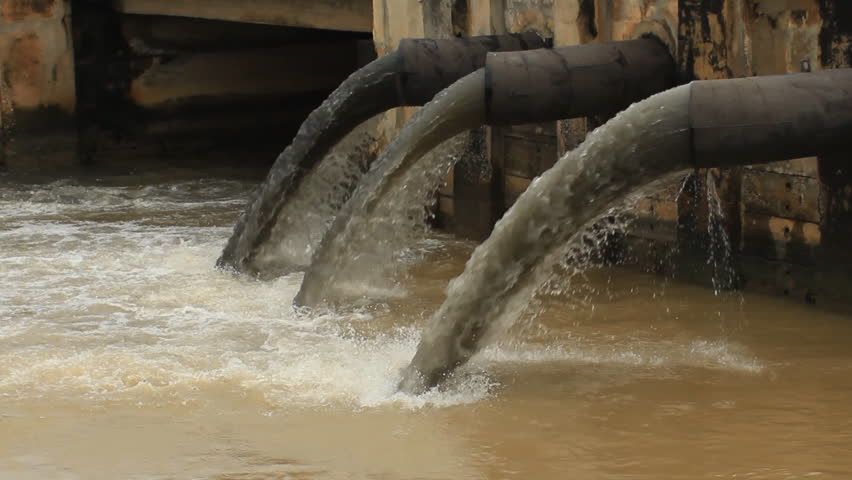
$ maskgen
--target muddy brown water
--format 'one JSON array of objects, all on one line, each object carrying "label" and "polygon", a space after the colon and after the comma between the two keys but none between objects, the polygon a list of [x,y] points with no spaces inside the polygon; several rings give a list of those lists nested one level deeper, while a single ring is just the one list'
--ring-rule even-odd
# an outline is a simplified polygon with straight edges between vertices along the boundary
[{"label": "muddy brown water", "polygon": [[411,252],[412,278],[380,303],[365,303],[342,313],[294,313],[290,303],[299,288],[300,274],[262,283],[220,272],[212,267],[255,183],[249,182],[163,177],[22,182],[5,177],[0,184],[0,479],[537,479],[852,478],[852,318],[776,298],[733,294],[715,296],[712,291],[622,269],[603,269],[566,279],[568,294],[544,298],[540,316],[523,322],[475,357],[443,389],[415,397],[394,392],[401,371],[414,355],[421,327],[442,302],[447,281],[460,273],[473,246],[440,235],[424,239]]}]

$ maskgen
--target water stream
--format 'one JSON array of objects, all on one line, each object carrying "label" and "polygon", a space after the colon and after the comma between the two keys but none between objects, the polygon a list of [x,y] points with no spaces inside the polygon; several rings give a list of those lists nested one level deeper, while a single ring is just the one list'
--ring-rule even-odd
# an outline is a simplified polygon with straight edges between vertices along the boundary
[{"label": "water stream", "polygon": [[376,118],[361,124],[335,146],[313,170],[307,175],[290,196],[288,201],[284,202],[272,224],[268,239],[258,246],[252,259],[253,269],[257,276],[264,279],[274,278],[287,273],[305,270],[310,264],[314,251],[336,216],[348,199],[376,156],[375,149],[376,139],[374,133],[378,127]]},{"label": "water stream", "polygon": [[[368,119],[397,105],[398,100],[394,94],[399,73],[399,56],[393,53],[379,58],[352,74],[316,109],[304,121],[292,142],[281,154],[246,209],[240,217],[217,262],[217,266],[240,272],[269,277],[290,270],[298,270],[303,264],[304,252],[295,252],[290,266],[285,255],[271,260],[268,250],[260,253],[261,261],[255,261],[260,249],[273,247],[285,241],[289,231],[285,228],[300,221],[287,216],[293,211],[284,208],[295,197],[309,196],[313,199],[322,194],[317,189],[325,186],[335,202],[344,201],[357,181],[358,174],[370,160],[367,146],[371,143],[370,139],[361,140],[359,135],[345,144],[348,148],[359,142],[358,148],[348,149],[324,161],[327,152],[347,134]],[[296,213],[325,219],[328,215],[321,210],[328,207],[322,203],[296,200],[303,210]],[[316,236],[316,228],[299,228],[292,234],[310,239]],[[313,181],[310,188],[299,188],[304,181],[321,177],[322,181]],[[323,173],[314,173],[318,164],[322,167]]]}]

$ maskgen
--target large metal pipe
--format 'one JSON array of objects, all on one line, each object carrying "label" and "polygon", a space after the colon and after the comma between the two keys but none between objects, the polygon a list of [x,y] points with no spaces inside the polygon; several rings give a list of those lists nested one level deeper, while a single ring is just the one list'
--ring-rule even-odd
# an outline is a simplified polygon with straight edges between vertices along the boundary
[{"label": "large metal pipe", "polygon": [[506,125],[550,121],[581,116],[614,114],[631,104],[672,87],[675,81],[675,65],[667,47],[656,38],[648,37],[635,40],[580,45],[541,50],[488,55],[485,68],[486,108],[487,122],[492,125]]},{"label": "large metal pipe", "polygon": [[769,162],[812,156],[819,156],[852,151],[852,69],[837,69],[806,73],[724,80],[696,81],[691,84],[689,115],[692,143],[691,161],[697,167],[721,167]]},{"label": "large metal pipe", "polygon": [[217,262],[217,266],[243,273],[261,273],[255,259],[258,250],[270,240],[272,229],[281,210],[309,173],[314,170],[331,148],[361,123],[376,115],[394,107],[423,105],[439,92],[457,80],[481,68],[488,52],[546,47],[548,42],[536,33],[529,32],[517,34],[440,40],[422,39],[406,39],[401,42],[398,50],[376,60],[352,75],[319,107],[308,116],[293,141],[276,160],[255,198],[235,224],[234,230]]},{"label": "large metal pipe", "polygon": [[[852,68],[808,73],[695,82],[663,92],[631,107],[597,130],[596,134],[560,160],[520,197],[490,238],[473,253],[462,275],[449,285],[446,303],[435,313],[399,386],[406,392],[419,393],[436,384],[476,353],[494,318],[506,311],[507,299],[517,303],[539,287],[539,278],[534,273],[550,271],[545,260],[591,220],[629,193],[662,176],[690,167],[723,167],[770,162],[810,156],[845,154],[852,152]],[[544,233],[532,236],[523,234],[531,230]],[[502,275],[501,271],[523,274]]]},{"label": "large metal pipe", "polygon": [[[408,123],[381,156],[356,194],[338,215],[314,254],[299,293],[294,300],[297,305],[313,307],[327,300],[337,281],[362,281],[367,273],[359,262],[365,258],[376,258],[366,267],[369,272],[381,272],[378,259],[387,257],[388,242],[383,242],[364,220],[372,218],[379,207],[391,200],[389,193],[407,185],[410,178],[418,178],[418,188],[433,192],[439,185],[424,183],[424,177],[409,177],[405,172],[411,170],[427,152],[445,140],[484,123],[501,124],[518,124],[588,115],[613,113],[635,101],[674,86],[674,64],[667,48],[652,37],[632,41],[567,47],[549,50],[488,54],[485,71],[478,71],[455,83],[420,111],[416,119]],[[374,257],[367,252],[377,245],[382,245]],[[418,167],[416,171],[431,170],[439,166]]]},{"label": "large metal pipe", "polygon": [[485,66],[487,55],[491,52],[511,52],[540,49],[548,47],[551,42],[533,31],[527,33],[447,39],[403,39],[400,43],[397,51],[400,58],[400,75],[397,93],[400,105],[415,106],[423,105],[429,101],[438,93],[460,79]]}]

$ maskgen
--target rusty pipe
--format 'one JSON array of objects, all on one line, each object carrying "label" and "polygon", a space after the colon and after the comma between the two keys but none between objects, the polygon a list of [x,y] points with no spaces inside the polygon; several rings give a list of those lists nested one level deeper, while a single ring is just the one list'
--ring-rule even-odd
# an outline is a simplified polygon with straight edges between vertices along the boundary
[{"label": "rusty pipe", "polygon": [[672,87],[675,81],[675,65],[667,47],[655,37],[644,37],[636,40],[588,44],[533,51],[488,54],[485,68],[486,118],[489,125],[508,125],[550,121],[592,115],[609,115],[614,114],[635,102]]},{"label": "rusty pipe", "polygon": [[852,148],[852,69],[835,69],[816,72],[723,80],[696,81],[691,84],[689,107],[689,117],[692,145],[691,158],[695,167],[721,167],[752,164],[847,152]]},{"label": "rusty pipe", "polygon": [[[504,228],[497,230],[473,256],[461,277],[450,286],[447,300],[435,314],[399,387],[408,393],[419,393],[435,385],[477,352],[480,340],[487,335],[489,312],[501,312],[500,299],[530,286],[519,287],[522,276],[510,276],[498,284],[487,283],[496,268],[522,272],[535,272],[543,257],[525,257],[519,251],[530,247],[531,242],[548,242],[536,251],[543,256],[578,233],[578,229],[628,193],[661,176],[690,167],[722,167],[779,161],[808,156],[843,154],[852,150],[852,69],[838,69],[809,73],[693,82],[656,95],[625,111],[598,130],[598,135],[578,147],[576,153],[567,155],[542,177],[537,190],[524,193],[504,220]],[[516,225],[528,226],[525,216],[556,204],[567,207],[563,215],[535,217],[553,224],[546,235],[529,236],[518,235]],[[541,190],[557,186],[568,181],[567,187],[555,188],[553,195],[540,196]],[[587,187],[604,193],[589,201]],[[609,173],[602,177],[602,168]]]},{"label": "rusty pipe", "polygon": [[460,79],[485,66],[487,55],[491,52],[510,52],[540,49],[548,47],[551,42],[533,31],[517,34],[497,35],[447,39],[403,39],[400,43],[397,51],[400,58],[399,76],[397,92],[400,105],[411,106],[421,106],[428,102],[438,93]]}]

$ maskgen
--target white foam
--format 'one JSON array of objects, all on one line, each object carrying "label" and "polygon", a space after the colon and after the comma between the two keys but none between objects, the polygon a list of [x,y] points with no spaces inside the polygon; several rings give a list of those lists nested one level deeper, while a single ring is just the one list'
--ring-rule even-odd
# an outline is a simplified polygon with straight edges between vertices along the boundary
[{"label": "white foam", "polygon": [[[30,204],[24,201],[2,203],[15,219],[0,218],[0,273],[5,288],[0,289],[0,396],[18,400],[42,396],[128,401],[142,405],[203,402],[214,392],[223,391],[259,399],[272,409],[296,405],[333,405],[356,409],[384,407],[406,408],[441,407],[481,401],[493,395],[500,385],[488,372],[495,363],[585,362],[636,365],[691,365],[759,372],[761,367],[746,351],[722,342],[698,341],[683,346],[630,344],[607,350],[590,343],[541,346],[521,343],[491,347],[442,387],[416,397],[396,392],[401,372],[415,352],[421,331],[391,311],[365,309],[343,313],[296,313],[290,305],[301,282],[301,275],[289,275],[270,282],[258,282],[215,270],[213,266],[230,226],[178,226],[182,220],[200,215],[193,205],[208,208],[204,201],[194,199],[183,204],[175,218],[178,225],[144,225],[134,221],[86,222],[74,218],[47,220],[26,217]],[[158,188],[149,202],[174,201],[170,188]],[[206,194],[212,202],[228,196],[214,188]],[[425,242],[421,248],[435,250],[442,245]],[[87,201],[77,206],[82,209],[95,208]],[[151,208],[147,215],[159,215],[159,208]],[[395,327],[375,327],[378,322]]]},{"label": "white foam", "polygon": [[[395,392],[400,370],[414,353],[419,332],[405,326],[372,334],[358,334],[353,326],[369,322],[374,313],[361,311],[338,314],[297,315],[290,305],[301,281],[301,275],[290,275],[269,283],[249,280],[214,270],[213,264],[230,226],[154,226],[125,221],[106,223],[81,221],[72,218],[46,221],[29,215],[63,207],[46,203],[51,208],[33,209],[30,199],[57,196],[54,191],[2,204],[15,218],[0,220],[0,234],[6,246],[0,254],[0,270],[7,285],[0,294],[0,396],[19,398],[46,396],[69,396],[150,404],[201,401],[206,390],[224,390],[261,398],[271,407],[332,404],[358,408],[394,405],[407,408],[475,402],[491,393],[490,381],[483,373],[460,375],[453,388],[413,398]],[[92,195],[89,189],[71,189],[82,201],[66,203],[84,209],[103,204],[106,193]],[[159,207],[134,205],[156,215],[170,189],[160,187],[149,201]],[[182,205],[177,220],[195,215],[189,202]],[[210,206],[196,200],[191,204]],[[63,184],[62,194],[70,194]]]}]

